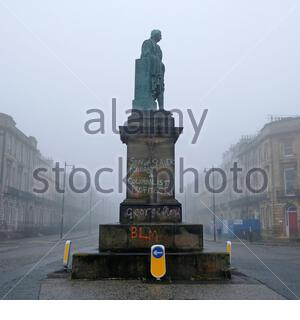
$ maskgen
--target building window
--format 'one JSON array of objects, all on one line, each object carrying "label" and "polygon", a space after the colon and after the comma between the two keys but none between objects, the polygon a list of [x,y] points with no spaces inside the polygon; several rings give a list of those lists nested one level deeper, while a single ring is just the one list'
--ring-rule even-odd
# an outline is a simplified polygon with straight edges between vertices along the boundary
[{"label": "building window", "polygon": [[266,142],[264,145],[264,160],[268,160],[268,145]]},{"label": "building window", "polygon": [[283,148],[284,156],[292,156],[294,155],[293,150],[293,146],[292,141],[285,141],[283,145]]},{"label": "building window", "polygon": [[24,189],[22,190],[27,191],[28,191],[29,187],[28,177],[28,173],[24,173]]},{"label": "building window", "polygon": [[265,226],[267,230],[271,231],[272,229],[272,212],[270,207],[268,206],[266,209],[266,215]]},{"label": "building window", "polygon": [[22,190],[22,182],[23,172],[23,168],[19,166],[18,168],[17,181],[17,188],[21,190]]},{"label": "building window", "polygon": [[12,154],[16,159],[16,153],[17,145],[17,141],[15,137],[12,137]]},{"label": "building window", "polygon": [[[267,168],[264,168],[264,170],[267,176],[267,181],[268,181],[266,189],[266,193],[267,192],[271,191],[269,190],[270,186],[270,180],[269,167],[265,167]],[[261,179],[263,179],[262,176]]]},{"label": "building window", "polygon": [[24,160],[24,147],[22,142],[21,141],[20,150],[20,160],[23,164]]},{"label": "building window", "polygon": [[4,203],[4,225],[8,226],[6,225],[8,225],[9,213],[9,208],[8,203],[6,200]]},{"label": "building window", "polygon": [[11,179],[12,169],[12,165],[11,161],[7,160],[6,171],[6,179],[5,184],[6,186],[10,186],[11,184]]},{"label": "building window", "polygon": [[262,229],[265,229],[265,211],[264,209],[266,208],[261,207],[260,210],[260,217],[261,225]]},{"label": "building window", "polygon": [[285,168],[284,171],[284,176],[285,194],[288,195],[295,195],[294,190],[295,181],[296,177],[296,172],[295,168]]},{"label": "building window", "polygon": [[16,156],[17,160],[21,161],[21,143],[17,142],[16,143]]},{"label": "building window", "polygon": [[11,186],[14,187],[16,187],[16,171],[15,167],[13,167],[12,172]]},{"label": "building window", "polygon": [[12,144],[13,146],[12,136],[10,135],[8,135],[8,138],[7,151],[9,154],[12,154]]}]

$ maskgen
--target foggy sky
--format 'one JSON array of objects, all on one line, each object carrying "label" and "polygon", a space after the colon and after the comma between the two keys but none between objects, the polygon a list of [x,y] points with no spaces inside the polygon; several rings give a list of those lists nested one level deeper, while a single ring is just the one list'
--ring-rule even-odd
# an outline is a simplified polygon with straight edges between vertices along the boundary
[{"label": "foggy sky", "polygon": [[[120,126],[126,119],[125,111],[131,107],[134,87],[134,60],[139,58],[142,41],[148,38],[153,28],[162,30],[162,39],[160,43],[164,56],[163,60],[166,67],[165,90],[166,109],[181,108],[185,116],[185,129],[176,146],[176,157],[184,157],[187,166],[193,166],[202,170],[206,166],[220,163],[222,154],[231,144],[237,142],[241,135],[255,133],[266,123],[268,115],[292,115],[299,114],[300,47],[299,43],[300,7],[292,8],[299,0],[257,0],[155,1],[29,1],[4,1],[8,9],[0,1],[0,90],[1,112],[11,114],[22,131],[37,138],[41,153],[56,160],[66,161],[92,169],[104,166],[116,166],[118,156],[125,156],[125,145],[121,144],[119,137],[111,132],[111,98],[117,97]],[[89,118],[85,113],[89,108],[101,108],[106,114],[106,135],[88,136],[83,130],[84,124]],[[191,145],[193,129],[186,113],[187,108],[192,109],[198,122],[204,108],[208,108],[208,115],[197,144]]]}]

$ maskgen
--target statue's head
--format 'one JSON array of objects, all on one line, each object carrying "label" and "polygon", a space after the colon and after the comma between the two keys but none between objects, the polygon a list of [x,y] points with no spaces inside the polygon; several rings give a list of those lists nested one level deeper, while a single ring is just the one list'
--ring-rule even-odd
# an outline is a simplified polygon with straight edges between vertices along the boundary
[{"label": "statue's head", "polygon": [[161,32],[160,30],[154,29],[156,30],[152,30],[151,35],[151,40],[152,38],[155,42],[159,42],[160,41],[162,37]]}]

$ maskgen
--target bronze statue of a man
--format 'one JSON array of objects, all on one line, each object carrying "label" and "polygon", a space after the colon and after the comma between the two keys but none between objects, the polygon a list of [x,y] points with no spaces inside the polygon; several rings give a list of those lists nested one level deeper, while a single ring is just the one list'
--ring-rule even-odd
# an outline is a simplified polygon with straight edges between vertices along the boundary
[{"label": "bronze statue of a man", "polygon": [[162,51],[160,47],[157,43],[162,39],[161,32],[160,30],[152,30],[150,39],[144,41],[142,46],[141,59],[146,58],[150,58],[151,85],[151,92],[153,99],[158,101],[159,109],[162,110],[164,109],[164,79],[165,67],[162,61]]}]

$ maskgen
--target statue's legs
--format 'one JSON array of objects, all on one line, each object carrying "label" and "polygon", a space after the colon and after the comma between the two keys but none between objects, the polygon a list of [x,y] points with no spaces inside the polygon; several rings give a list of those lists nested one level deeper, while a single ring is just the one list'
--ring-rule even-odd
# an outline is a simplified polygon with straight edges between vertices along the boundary
[{"label": "statue's legs", "polygon": [[159,106],[159,110],[164,110],[164,81],[163,76],[159,75],[160,76],[153,76],[152,79],[152,96],[155,102],[157,100]]},{"label": "statue's legs", "polygon": [[158,99],[159,110],[164,110],[164,95],[162,91],[158,96],[157,101]]}]

